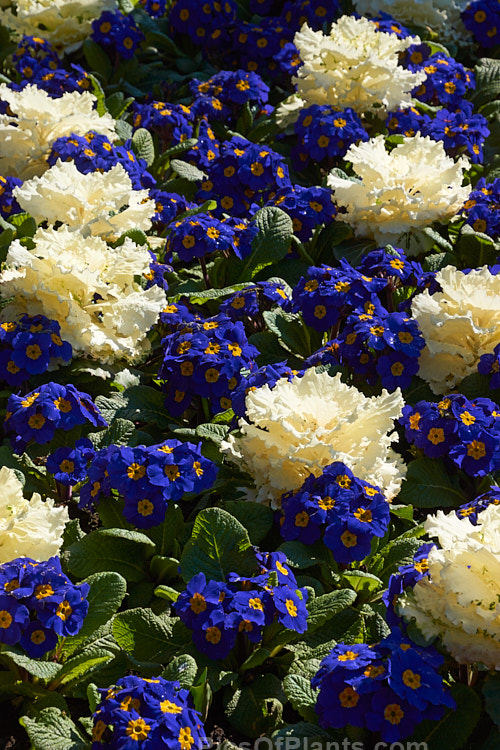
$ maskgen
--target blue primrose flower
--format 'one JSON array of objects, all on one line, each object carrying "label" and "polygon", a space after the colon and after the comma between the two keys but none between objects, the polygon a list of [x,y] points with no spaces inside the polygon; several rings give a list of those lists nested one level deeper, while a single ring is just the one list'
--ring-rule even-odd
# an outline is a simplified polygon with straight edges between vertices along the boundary
[{"label": "blue primrose flower", "polygon": [[319,688],[316,708],[320,725],[324,727],[341,728],[348,724],[358,727],[364,727],[380,733],[384,741],[396,742],[410,735],[416,725],[425,719],[440,719],[446,708],[452,709],[456,707],[438,671],[444,660],[434,648],[421,648],[412,643],[398,628],[394,628],[389,636],[376,645],[338,643],[321,663],[320,668],[311,681],[312,688]]},{"label": "blue primrose flower", "polygon": [[29,558],[19,558],[0,566],[0,641],[10,645],[18,644],[32,659],[43,656],[54,648],[59,636],[75,636],[80,630],[87,614],[89,605],[87,599],[91,587],[87,584],[75,585],[63,574],[58,556],[47,561],[37,562]]},{"label": "blue primrose flower", "polygon": [[58,429],[67,430],[90,423],[94,428],[108,425],[88,395],[70,384],[66,386],[51,382],[40,387],[25,396],[11,395],[7,404],[7,412],[4,423],[5,430],[10,437],[12,447],[16,453],[22,453],[30,443],[44,444],[50,441]]},{"label": "blue primrose flower", "polygon": [[93,715],[92,746],[93,750],[103,747],[118,748],[122,750],[135,750],[139,747],[143,750],[154,750],[161,747],[175,747],[184,750],[203,747],[206,741],[204,729],[200,715],[194,708],[192,699],[187,689],[181,689],[178,681],[168,681],[161,677],[144,678],[133,676],[127,676],[118,680],[116,684],[108,689],[99,689],[101,699]]}]

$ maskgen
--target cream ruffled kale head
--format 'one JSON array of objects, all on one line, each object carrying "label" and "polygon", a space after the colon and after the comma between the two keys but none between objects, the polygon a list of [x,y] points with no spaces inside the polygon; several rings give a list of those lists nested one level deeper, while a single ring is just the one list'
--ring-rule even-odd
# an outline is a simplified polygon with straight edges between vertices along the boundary
[{"label": "cream ruffled kale head", "polygon": [[342,460],[358,477],[382,488],[388,499],[393,498],[399,491],[405,472],[404,461],[391,449],[391,442],[397,439],[397,434],[393,432],[395,420],[401,415],[403,400],[399,388],[391,394],[384,390],[380,396],[368,398],[355,388],[342,383],[339,374],[332,378],[326,372],[318,373],[312,368],[301,377],[279,380],[272,389],[267,385],[249,392],[246,398],[246,418],[239,421],[240,436],[231,435],[220,447],[229,460],[239,463],[254,479],[258,501],[279,507],[280,497],[285,492],[298,489],[310,473],[319,476],[328,464]]},{"label": "cream ruffled kale head", "polygon": [[35,245],[34,250],[28,250],[18,241],[14,241],[9,248],[4,271],[0,275],[0,298],[14,298],[2,311],[3,320],[11,320],[24,313],[32,315],[41,314],[60,323],[61,337],[72,345],[75,354],[83,354],[109,363],[121,359],[132,361],[139,359],[149,350],[146,334],[157,321],[160,313],[166,304],[166,293],[155,284],[145,291],[135,278],[149,272],[151,259],[148,248],[137,245],[128,237],[120,247],[112,248],[99,237],[84,237],[78,230],[72,231],[64,226],[59,229],[38,229],[33,238]]},{"label": "cream ruffled kale head", "polygon": [[468,375],[476,371],[480,358],[483,354],[492,353],[496,345],[500,343],[500,275],[493,275],[487,266],[466,273],[448,265],[436,274],[436,279],[443,291],[431,295],[427,290],[415,296],[412,302],[412,316],[418,323],[426,343],[419,360],[419,376],[428,382],[433,392],[437,394],[445,394],[451,391]]},{"label": "cream ruffled kale head", "polygon": [[83,175],[72,162],[62,162],[58,160],[56,165],[47,170],[41,177],[34,177],[14,189],[13,193],[21,208],[26,211],[39,223],[46,221],[52,225],[58,222],[62,222],[72,229],[77,229],[85,236],[99,236],[112,241],[128,230],[136,228],[145,231],[151,228],[151,219],[155,212],[155,203],[149,196],[149,190],[134,190],[129,176],[121,164],[116,164],[107,172],[91,172]]},{"label": "cream ruffled kale head", "polygon": [[0,99],[8,104],[8,114],[0,114],[0,174],[15,176],[24,180],[44,173],[48,168],[47,158],[53,143],[57,138],[72,134],[83,135],[92,130],[112,140],[116,140],[115,122],[109,114],[99,115],[94,107],[97,99],[88,92],[68,92],[56,99],[52,98],[43,90],[31,84],[20,91],[14,91],[5,84],[0,84]]},{"label": "cream ruffled kale head", "polygon": [[[103,11],[114,11],[117,7],[116,0],[14,0],[10,7],[0,12],[0,22],[10,30],[15,39],[19,39],[24,35],[42,37],[57,49],[60,53],[65,52],[69,53],[80,47],[84,40],[92,33],[92,20],[99,18]],[[6,3],[2,1],[1,6],[6,8]]]},{"label": "cream ruffled kale head", "polygon": [[62,543],[62,535],[69,518],[67,507],[55,507],[53,499],[42,500],[39,494],[34,493],[29,501],[23,497],[23,487],[15,472],[9,468],[3,466],[0,470],[0,564],[10,561],[18,557],[28,557],[42,562],[59,553]]},{"label": "cream ruffled kale head", "polygon": [[339,177],[334,171],[328,176],[327,184],[334,192],[334,202],[346,212],[338,216],[352,226],[357,236],[374,239],[379,245],[392,244],[396,246],[401,235],[413,229],[419,229],[432,225],[435,221],[445,223],[457,214],[470,193],[471,186],[462,186],[464,171],[469,164],[464,157],[455,161],[446,154],[442,143],[418,134],[412,137],[407,137],[390,152],[386,149],[384,137],[380,135],[358,145],[351,145],[345,156],[345,160],[352,163],[353,169],[359,180],[355,181]]},{"label": "cream ruffled kale head", "polygon": [[480,662],[492,669],[500,670],[500,506],[492,505],[478,515],[478,526],[473,526],[468,518],[458,519],[454,511],[445,515],[442,510],[427,519],[425,526],[428,535],[438,540],[440,547],[431,549],[428,554],[429,578],[422,578],[413,588],[398,599],[398,613],[407,620],[414,619],[418,627],[427,638],[440,637],[444,645],[458,663]]},{"label": "cream ruffled kale head", "polygon": [[419,37],[408,37],[402,40],[393,34],[377,31],[375,25],[366,18],[358,19],[345,15],[332,24],[330,32],[314,31],[305,23],[293,39],[303,64],[298,70],[297,77],[292,79],[296,87],[296,95],[278,107],[276,115],[279,122],[286,124],[294,122],[299,113],[299,105],[307,107],[313,104],[328,105],[339,110],[350,107],[361,114],[372,111],[383,115],[389,111],[410,106],[412,102],[411,90],[422,83],[428,77],[424,71],[412,72],[399,65],[399,53],[405,51],[410,45],[420,43]]}]

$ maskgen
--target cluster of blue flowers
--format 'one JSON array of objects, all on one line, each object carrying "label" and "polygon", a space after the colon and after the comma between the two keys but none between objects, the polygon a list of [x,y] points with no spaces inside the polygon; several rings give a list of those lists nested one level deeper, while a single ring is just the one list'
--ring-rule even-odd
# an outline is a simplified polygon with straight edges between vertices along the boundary
[{"label": "cluster of blue flowers", "polygon": [[241,369],[251,369],[258,351],[254,346],[249,344],[243,324],[239,321],[234,322],[226,315],[220,314],[212,318],[193,320],[166,336],[163,341],[164,349],[164,357],[158,376],[164,382],[167,395],[166,402],[168,410],[175,416],[180,415],[190,406],[194,395],[210,399],[214,413],[231,407],[231,393],[241,381]]},{"label": "cluster of blue flowers", "polygon": [[11,84],[14,90],[20,90],[29,85],[36,85],[39,89],[43,89],[53,98],[60,97],[66,92],[91,90],[91,80],[87,72],[79,65],[72,63],[69,71],[62,67],[57,51],[49,42],[39,37],[23,36],[12,56],[12,61],[19,78],[19,82]]},{"label": "cluster of blue flowers", "polygon": [[[429,56],[430,48],[424,44],[417,47],[413,46],[407,52],[406,66],[413,71],[424,70],[427,75],[426,80],[411,92],[420,101],[437,106],[444,105],[451,108],[459,107],[467,93],[475,89],[475,78],[473,73],[453,58],[441,53],[436,53]],[[420,58],[419,62],[413,62],[412,58],[416,59]]]},{"label": "cluster of blue flowers", "polygon": [[110,689],[99,689],[101,700],[93,715],[92,750],[105,747],[123,750],[139,747],[143,750],[154,750],[161,747],[183,750],[204,747],[206,739],[200,714],[194,709],[192,699],[187,689],[181,689],[178,681],[168,681],[161,677],[144,678],[131,675],[122,678]]},{"label": "cluster of blue flowers", "polygon": [[209,176],[202,185],[199,197],[204,200],[213,199],[218,202],[218,210],[225,212],[232,211],[233,215],[245,217],[251,216],[260,207],[260,203],[268,201],[280,188],[291,186],[288,167],[283,157],[268,146],[253,143],[239,136],[234,136],[220,145],[219,152],[205,169]]},{"label": "cluster of blue flowers", "polygon": [[6,381],[10,386],[15,387],[28,380],[31,376],[43,373],[51,366],[61,363],[68,363],[72,357],[72,348],[70,344],[60,338],[60,326],[57,321],[51,320],[42,315],[31,316],[23,315],[18,322],[8,320],[0,325],[0,378]]},{"label": "cluster of blue flowers", "polygon": [[[412,378],[419,370],[418,360],[425,343],[416,321],[403,313],[388,313],[384,308],[380,307],[372,312],[356,311],[348,317],[342,332],[336,340],[335,357],[341,364],[345,364],[364,377],[369,384],[374,384],[379,376],[382,386],[393,392],[397,387],[404,388],[409,386]],[[332,361],[331,349],[327,347],[321,362]]]},{"label": "cluster of blue flowers", "polygon": [[211,487],[217,476],[218,468],[212,461],[201,454],[201,446],[171,439],[159,444],[148,446],[129,447],[113,445],[107,446],[96,453],[87,471],[88,481],[80,490],[80,506],[86,507],[96,505],[103,496],[108,497],[115,491],[125,499],[123,514],[126,520],[139,528],[151,528],[164,520],[169,501],[177,501],[186,493],[199,493]]},{"label": "cluster of blue flowers", "polygon": [[226,71],[222,70],[207,80],[202,82],[194,78],[189,85],[193,97],[216,97],[226,108],[230,121],[236,121],[242,106],[248,103],[262,109],[268,100],[269,88],[258,74],[244,70]]},{"label": "cluster of blue flowers", "polygon": [[15,187],[22,185],[22,181],[18,178],[10,176],[5,177],[0,174],[0,216],[4,219],[8,220],[10,216],[20,212],[21,210],[19,205],[13,195],[13,191]]},{"label": "cluster of blue flowers", "polygon": [[355,727],[364,727],[380,733],[383,740],[392,743],[408,737],[419,723],[425,719],[437,720],[442,717],[446,708],[455,709],[455,703],[444,684],[438,670],[445,659],[433,648],[419,647],[405,637],[398,628],[394,627],[389,635],[376,645],[338,643],[323,660],[319,670],[310,683],[319,690],[316,708],[320,725],[325,727],[342,728],[348,724]]},{"label": "cluster of blue flowers", "polygon": [[404,428],[407,440],[427,456],[450,461],[471,476],[482,476],[495,471],[500,467],[500,407],[488,398],[478,398],[472,401],[460,394],[450,394],[438,403],[421,401],[414,406],[406,405],[403,409],[403,415],[400,421]]},{"label": "cluster of blue flowers", "polygon": [[[291,75],[300,63],[293,40],[294,34],[306,23],[315,30],[320,29],[325,23],[330,24],[340,12],[338,3],[321,0],[288,0],[284,3],[273,0],[250,0],[250,11],[259,16],[258,22],[237,19],[237,7],[233,0],[227,1],[210,0],[199,7],[194,0],[176,0],[169,15],[173,32],[179,35],[188,35],[191,41],[200,47],[207,56],[219,58],[221,67],[238,68],[260,73],[282,81],[283,74]],[[400,26],[393,21],[395,27]]]},{"label": "cluster of blue flowers", "polygon": [[462,11],[461,15],[464,25],[474,36],[479,44],[483,47],[487,49],[500,44],[500,12],[498,4],[495,0],[474,0]]},{"label": "cluster of blue flowers", "polygon": [[[355,312],[371,316],[376,313],[385,316],[393,309],[393,292],[404,287],[411,287],[413,294],[426,288],[435,289],[434,273],[424,272],[420,263],[408,260],[402,250],[398,249],[389,250],[379,249],[368,253],[357,267],[353,268],[348,261],[342,258],[338,267],[323,265],[318,267],[310,266],[306,276],[301,278],[295,287],[292,295],[295,311],[301,312],[306,323],[318,331],[326,331],[337,326]],[[385,302],[385,310],[381,301]]]},{"label": "cluster of blue flowers", "polygon": [[94,41],[98,43],[114,55],[118,54],[124,59],[131,59],[140,43],[144,39],[144,35],[135,22],[131,15],[125,15],[118,10],[116,11],[104,11],[99,18],[92,22],[92,37]]},{"label": "cluster of blue flowers", "polygon": [[480,178],[465,203],[463,210],[466,223],[470,225],[475,231],[487,234],[494,239],[497,239],[500,234],[500,178],[495,178],[492,183],[487,183],[484,178]]},{"label": "cluster of blue flowers", "polygon": [[234,390],[231,395],[232,408],[236,416],[243,417],[246,415],[245,399],[250,392],[265,385],[272,389],[278,380],[285,377],[290,381],[293,377],[302,375],[304,370],[299,371],[291,369],[286,362],[278,362],[274,364],[265,365],[251,371],[242,378],[240,383]]},{"label": "cluster of blue flowers", "polygon": [[458,518],[468,518],[472,525],[477,525],[478,519],[478,515],[485,510],[491,505],[500,505],[500,487],[497,485],[492,485],[487,492],[479,496],[473,500],[460,506],[455,512]]},{"label": "cluster of blue flowers", "polygon": [[230,295],[219,307],[220,313],[225,315],[233,321],[241,320],[245,322],[252,321],[254,325],[258,323],[265,327],[262,321],[262,312],[277,304],[281,308],[286,311],[291,311],[292,303],[284,289],[284,285],[277,282],[265,281],[243,289]]},{"label": "cluster of blue flowers", "polygon": [[193,632],[193,641],[199,651],[213,659],[225,659],[235,644],[238,633],[244,633],[253,644],[261,641],[263,627],[277,621],[287,628],[303,634],[307,628],[307,605],[308,591],[304,588],[299,588],[295,577],[286,562],[286,554],[278,552],[268,553],[256,552],[256,560],[259,567],[259,574],[252,577],[242,577],[235,573],[229,573],[226,581],[207,581],[203,572],[193,577],[173,606],[181,619]]},{"label": "cluster of blue flowers", "polygon": [[60,484],[67,486],[73,486],[83,481],[87,478],[87,468],[89,461],[92,461],[95,456],[95,451],[91,442],[88,438],[81,438],[76,440],[73,447],[67,446],[62,446],[57,449],[47,457],[46,468]]},{"label": "cluster of blue flowers", "polygon": [[324,168],[331,168],[340,158],[344,156],[350,146],[359,142],[368,140],[368,135],[362,124],[358,115],[350,107],[338,112],[328,105],[313,105],[302,109],[294,126],[295,133],[298,137],[298,144],[293,147],[291,154],[294,166],[299,171],[308,166],[310,162],[320,163]]},{"label": "cluster of blue flowers", "polygon": [[340,563],[348,563],[364,559],[370,553],[372,538],[383,537],[387,530],[390,518],[389,505],[380,489],[354,476],[351,470],[343,462],[336,462],[327,466],[317,478],[312,473],[297,491],[287,493],[282,496],[282,514],[281,534],[287,540],[297,540],[310,545],[322,537],[325,544],[331,550],[336,561]]},{"label": "cluster of blue flowers", "polygon": [[233,244],[235,233],[229,224],[202,212],[193,216],[182,218],[172,223],[169,227],[169,233],[166,245],[166,257],[167,261],[172,261],[172,253],[176,253],[179,259],[184,262],[188,262],[196,258],[202,258],[218,251],[228,254],[230,250],[234,249]]},{"label": "cluster of blue flowers", "polygon": [[50,166],[54,166],[58,160],[65,161],[73,161],[76,167],[81,173],[86,174],[99,170],[106,172],[120,162],[130,178],[134,189],[154,187],[155,181],[148,171],[146,161],[137,157],[131,148],[131,141],[127,141],[122,145],[113,145],[107,137],[90,130],[85,136],[72,135],[59,137],[53,143],[47,161]]},{"label": "cluster of blue flowers", "polygon": [[480,359],[477,368],[479,373],[486,375],[491,375],[490,381],[489,383],[490,389],[496,389],[500,388],[500,344],[497,344],[491,354],[483,354]]},{"label": "cluster of blue flowers", "polygon": [[405,630],[406,626],[401,620],[397,614],[396,609],[397,603],[399,598],[406,588],[415,586],[415,584],[423,578],[429,575],[428,556],[429,551],[437,545],[431,543],[425,543],[416,551],[410,564],[399,566],[398,571],[390,576],[387,589],[383,594],[382,599],[387,609],[386,614],[386,620],[390,626],[400,626]]},{"label": "cluster of blue flowers", "polygon": [[156,100],[151,100],[142,104],[138,102],[133,102],[133,128],[146,128],[156,133],[163,148],[178,144],[189,138],[193,135],[193,126],[191,122],[192,115],[189,107],[183,104],[173,104]]},{"label": "cluster of blue flowers", "polygon": [[331,190],[319,187],[304,187],[299,184],[279,189],[265,205],[279,207],[289,215],[292,220],[294,233],[303,243],[310,240],[314,232],[319,226],[331,224],[338,210],[332,200]]},{"label": "cluster of blue flowers", "polygon": [[16,453],[22,454],[31,443],[42,445],[51,441],[57,430],[70,430],[74,427],[89,424],[95,427],[108,426],[106,422],[88,394],[80,391],[72,384],[64,385],[52,381],[23,396],[13,394],[9,397],[4,424],[5,431],[10,437],[11,446]]},{"label": "cluster of blue flowers", "polygon": [[62,571],[59,557],[54,557],[40,563],[25,556],[0,565],[0,642],[10,645],[18,645],[32,658],[42,657],[56,646],[59,637],[74,636],[80,631],[89,606],[87,599],[90,588],[89,584],[74,585]]},{"label": "cluster of blue flowers", "polygon": [[433,118],[426,114],[422,114],[414,107],[389,113],[386,121],[386,125],[390,134],[401,134],[412,137],[418,131],[424,136],[430,136],[433,140],[442,141],[444,148],[449,155],[455,157],[463,153],[467,155],[473,163],[480,163],[483,158],[483,146],[490,132],[486,118],[480,114],[474,114],[472,104],[466,100],[462,100],[453,107],[439,109]]}]

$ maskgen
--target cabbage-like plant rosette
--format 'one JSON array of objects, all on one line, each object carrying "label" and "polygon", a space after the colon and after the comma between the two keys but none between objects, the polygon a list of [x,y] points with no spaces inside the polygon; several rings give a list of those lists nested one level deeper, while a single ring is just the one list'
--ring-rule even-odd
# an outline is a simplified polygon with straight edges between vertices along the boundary
[{"label": "cabbage-like plant rosette", "polygon": [[64,225],[58,229],[38,229],[33,238],[35,246],[30,252],[17,240],[12,243],[7,254],[5,270],[0,274],[0,297],[13,300],[2,310],[2,320],[10,320],[25,313],[46,315],[60,324],[62,338],[70,342],[75,355],[85,355],[109,363],[122,359],[133,361],[140,359],[150,349],[146,334],[157,321],[166,304],[166,291],[155,285],[145,290],[134,278],[150,272],[151,255],[146,247],[136,245],[129,237],[114,249],[99,237],[85,237],[77,230],[72,231]]},{"label": "cabbage-like plant rosette", "polygon": [[343,462],[360,478],[381,488],[389,501],[398,494],[406,469],[402,459],[390,446],[398,438],[394,430],[394,421],[401,415],[404,402],[399,388],[392,393],[383,390],[380,396],[366,397],[354,387],[343,384],[338,373],[333,379],[327,372],[318,373],[312,367],[301,377],[296,376],[290,380],[280,379],[272,389],[266,385],[249,392],[246,398],[246,418],[238,420],[240,435],[231,435],[221,443],[221,450],[229,460],[239,464],[252,476],[256,490],[252,498],[279,509],[281,494],[299,488],[311,473],[318,477],[327,465],[337,461]]},{"label": "cabbage-like plant rosette", "polygon": [[415,620],[417,626],[426,638],[431,639],[438,636],[456,661],[461,664],[479,662],[491,669],[500,670],[500,506],[491,504],[477,516],[477,525],[473,525],[468,518],[458,518],[454,510],[447,514],[440,511],[426,520],[425,528],[429,537],[437,537],[440,547],[434,547],[428,551],[428,575],[417,582],[412,589],[408,589],[398,600],[397,613],[408,621]]},{"label": "cabbage-like plant rosette", "polygon": [[335,111],[350,108],[362,115],[367,112],[374,112],[383,116],[389,111],[410,106],[413,101],[411,91],[425,81],[427,74],[423,71],[412,72],[399,65],[399,55],[414,44],[420,44],[420,37],[411,36],[401,39],[395,34],[377,31],[376,26],[366,18],[356,18],[345,15],[332,24],[330,31],[326,35],[322,30],[314,31],[305,23],[293,39],[302,63],[292,81],[296,87],[296,93],[280,104],[276,113],[278,122],[284,126],[296,120],[302,108],[315,104],[331,106]]},{"label": "cabbage-like plant rosette", "polygon": [[482,355],[491,354],[500,342],[500,275],[492,273],[487,266],[465,273],[452,266],[446,266],[435,275],[442,291],[429,294],[428,290],[416,295],[412,302],[412,315],[419,325],[426,343],[419,357],[419,376],[427,382],[434,393],[440,395],[449,393],[467,376],[477,371]]},{"label": "cabbage-like plant rosette", "polygon": [[[464,171],[468,166],[467,158],[462,157],[455,161],[446,154],[442,143],[418,134],[406,137],[391,152],[386,149],[384,136],[380,135],[366,142],[350,146],[344,159],[351,163],[358,179],[354,180],[339,177],[334,171],[328,175],[327,184],[333,191],[334,202],[343,211],[336,217],[350,224],[356,236],[373,239],[380,245],[401,246],[402,235],[410,231],[429,227],[435,222],[446,223],[457,214],[467,199],[471,189],[470,185],[462,186]],[[411,247],[405,250],[408,256],[415,253]]]}]

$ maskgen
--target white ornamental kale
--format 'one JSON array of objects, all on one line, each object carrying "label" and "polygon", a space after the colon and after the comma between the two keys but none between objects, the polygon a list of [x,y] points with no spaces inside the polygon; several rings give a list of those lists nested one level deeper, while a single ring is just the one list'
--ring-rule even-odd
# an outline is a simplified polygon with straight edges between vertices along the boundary
[{"label": "white ornamental kale", "polygon": [[[41,37],[61,52],[70,52],[76,50],[92,32],[92,21],[100,17],[102,11],[114,11],[117,6],[116,0],[13,0],[11,7],[0,11],[0,23],[10,30],[14,39],[19,39],[24,35]],[[11,3],[0,2],[2,8]]]},{"label": "white ornamental kale", "polygon": [[329,105],[338,110],[350,107],[361,114],[371,111],[384,115],[387,111],[410,106],[412,102],[411,90],[422,83],[428,77],[424,71],[412,72],[399,65],[399,54],[413,44],[421,43],[419,37],[408,37],[402,40],[393,34],[377,31],[375,25],[366,18],[358,19],[345,15],[332,25],[329,33],[314,31],[305,23],[293,38],[303,64],[298,70],[297,77],[292,79],[296,86],[296,94],[278,108],[278,121],[287,123],[295,120],[299,112],[299,106],[306,107],[314,104]]},{"label": "white ornamental kale", "polygon": [[23,497],[23,487],[14,470],[4,466],[0,470],[0,485],[2,489],[0,496],[0,564],[10,561],[18,557],[28,557],[42,562],[59,553],[62,543],[62,535],[69,518],[67,507],[54,507],[54,499],[48,498],[43,502],[39,494],[34,493],[29,501]]},{"label": "white ornamental kale", "polygon": [[23,210],[28,212],[38,223],[45,221],[52,225],[58,222],[62,222],[72,229],[77,229],[85,236],[100,236],[108,240],[116,239],[126,231],[135,228],[145,231],[151,228],[151,219],[155,212],[155,203],[149,196],[149,190],[134,190],[129,176],[121,164],[116,164],[107,172],[91,172],[83,175],[72,162],[64,162],[58,160],[56,165],[47,170],[41,177],[35,177],[14,189],[13,194]]},{"label": "white ornamental kale", "polygon": [[166,293],[155,284],[145,291],[135,277],[149,273],[151,259],[148,248],[136,245],[128,236],[122,245],[112,249],[101,237],[85,237],[77,230],[71,231],[63,225],[59,230],[39,228],[33,238],[35,245],[33,250],[28,250],[17,240],[11,244],[6,260],[6,267],[0,275],[0,298],[14,298],[2,311],[2,320],[11,320],[24,313],[32,315],[43,314],[61,325],[61,337],[71,344],[76,355],[82,354],[108,363],[122,358],[132,362],[142,357],[150,348],[146,334],[157,321],[160,313],[166,304]]},{"label": "white ornamental kale", "polygon": [[419,229],[429,226],[436,221],[445,223],[455,216],[469,195],[472,186],[462,186],[464,171],[469,163],[464,157],[455,161],[446,154],[442,142],[418,135],[407,137],[390,152],[386,149],[384,136],[379,135],[366,142],[351,146],[345,156],[345,160],[352,163],[353,169],[359,180],[354,181],[340,177],[333,171],[328,177],[327,184],[334,192],[334,202],[346,211],[338,216],[351,225],[357,236],[372,238],[380,245],[391,244],[396,245],[401,235],[413,229]]},{"label": "white ornamental kale", "polygon": [[384,389],[381,395],[368,398],[355,388],[342,383],[339,374],[332,378],[325,372],[319,374],[312,367],[301,377],[295,377],[290,381],[281,378],[272,389],[266,385],[249,392],[246,398],[246,419],[239,419],[240,436],[230,435],[220,448],[231,461],[238,463],[253,477],[257,491],[257,500],[278,507],[281,495],[285,492],[298,489],[311,473],[318,477],[328,464],[341,460],[360,478],[380,487],[389,500],[398,493],[406,470],[403,460],[391,449],[391,442],[397,440],[397,434],[393,432],[395,420],[401,415],[403,400],[399,389],[390,394]]},{"label": "white ornamental kale", "polygon": [[398,599],[397,612],[408,620],[415,619],[417,626],[427,638],[440,637],[444,645],[458,663],[480,662],[491,669],[500,670],[500,505],[491,505],[479,514],[477,526],[472,525],[468,518],[459,519],[453,510],[448,515],[439,510],[435,516],[429,516],[425,524],[426,531],[430,537],[437,537],[441,548],[432,548],[428,554],[429,576],[418,581],[414,587]]},{"label": "white ornamental kale", "polygon": [[427,290],[415,296],[412,302],[412,316],[418,323],[427,344],[420,354],[418,375],[428,383],[435,394],[448,394],[468,375],[477,371],[477,366],[482,355],[491,353],[500,342],[500,275],[492,274],[487,266],[465,273],[452,266],[446,266],[435,275],[443,291],[431,294]]},{"label": "white ornamental kale", "polygon": [[53,143],[57,138],[71,134],[84,135],[91,130],[112,140],[116,140],[115,122],[109,114],[99,115],[95,107],[96,97],[88,92],[68,92],[55,99],[34,85],[29,85],[20,91],[14,91],[5,84],[0,84],[0,100],[8,103],[8,113],[0,114],[0,174],[13,176],[26,180],[36,175],[40,175],[48,169],[47,158]]}]

